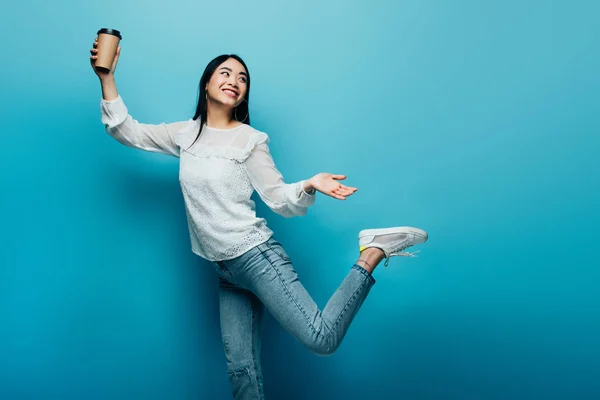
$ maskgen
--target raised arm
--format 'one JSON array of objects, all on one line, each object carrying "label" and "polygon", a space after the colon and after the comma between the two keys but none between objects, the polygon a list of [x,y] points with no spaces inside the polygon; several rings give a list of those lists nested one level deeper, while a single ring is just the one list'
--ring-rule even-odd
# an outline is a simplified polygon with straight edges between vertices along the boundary
[{"label": "raised arm", "polygon": [[191,121],[176,122],[167,124],[163,123],[157,125],[145,124],[139,122],[130,115],[126,106],[119,95],[116,99],[109,101],[105,99],[101,99],[101,119],[106,128],[107,133],[121,143],[130,147],[138,148],[143,150],[162,153],[178,157],[179,155],[179,147],[175,141],[175,135],[189,124]]},{"label": "raised arm", "polygon": [[143,124],[133,119],[118,92],[115,81],[114,75],[120,55],[121,47],[118,47],[112,66],[108,71],[95,68],[95,63],[98,43],[96,39],[91,50],[90,62],[94,71],[100,80],[102,90],[101,109],[101,119],[110,135],[120,142],[130,147],[138,148],[143,150],[179,156],[179,148],[175,142],[175,134],[186,126],[190,121],[172,123],[168,124],[162,123],[157,125]]}]

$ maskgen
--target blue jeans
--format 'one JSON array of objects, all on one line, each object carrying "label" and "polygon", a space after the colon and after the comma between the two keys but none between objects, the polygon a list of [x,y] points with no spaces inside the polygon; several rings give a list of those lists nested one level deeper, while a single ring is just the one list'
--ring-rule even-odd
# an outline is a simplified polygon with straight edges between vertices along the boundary
[{"label": "blue jeans", "polygon": [[324,309],[320,310],[298,279],[289,257],[279,242],[272,238],[240,256],[230,260],[214,262],[219,278],[220,318],[222,337],[227,363],[229,379],[235,399],[264,399],[263,382],[260,360],[262,320],[265,306],[278,322],[293,336],[313,352],[322,355],[332,354],[339,346],[349,326],[363,303],[375,281],[369,272],[357,265],[353,265],[348,274],[328,302]]}]

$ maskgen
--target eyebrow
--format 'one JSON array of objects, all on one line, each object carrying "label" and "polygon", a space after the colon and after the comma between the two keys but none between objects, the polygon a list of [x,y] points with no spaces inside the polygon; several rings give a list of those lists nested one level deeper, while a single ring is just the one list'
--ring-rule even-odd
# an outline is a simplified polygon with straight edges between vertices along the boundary
[{"label": "eyebrow", "polygon": [[[220,70],[224,69],[229,71],[232,72],[233,72],[232,69],[231,69],[227,67],[221,67]],[[247,77],[247,74],[245,72],[241,71],[240,74],[243,75]]]}]

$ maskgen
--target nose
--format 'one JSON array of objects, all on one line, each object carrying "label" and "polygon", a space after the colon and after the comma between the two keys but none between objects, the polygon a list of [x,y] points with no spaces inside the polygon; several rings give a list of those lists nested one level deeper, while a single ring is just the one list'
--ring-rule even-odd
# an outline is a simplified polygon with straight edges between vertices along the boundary
[{"label": "nose", "polygon": [[232,76],[231,75],[228,79],[229,82],[228,83],[233,86],[233,87],[238,88],[237,78]]}]

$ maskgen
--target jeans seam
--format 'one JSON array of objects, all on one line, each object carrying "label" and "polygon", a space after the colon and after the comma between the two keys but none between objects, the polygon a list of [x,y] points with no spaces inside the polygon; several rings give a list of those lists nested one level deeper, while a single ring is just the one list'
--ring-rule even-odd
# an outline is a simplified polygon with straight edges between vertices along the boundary
[{"label": "jeans seam", "polygon": [[[255,371],[255,377],[258,395],[259,399],[263,399],[263,395],[261,392],[258,369],[255,351],[255,334],[254,330],[256,329],[255,316],[255,311],[251,305],[251,332],[252,354],[252,358],[253,364]],[[252,302],[252,300],[249,301]]]},{"label": "jeans seam", "polygon": [[271,240],[268,240],[265,244],[268,248],[279,256],[282,260],[287,261],[291,261],[291,259],[288,255],[288,257],[285,257],[277,252],[278,251],[274,250],[270,242],[269,244],[269,241]]},{"label": "jeans seam", "polygon": [[[332,327],[329,328],[327,333],[319,332],[313,325],[301,306],[296,299],[291,293],[281,276],[279,269],[268,258],[263,250],[259,249],[264,258],[266,259],[276,272],[281,283],[284,288],[287,295],[295,304],[305,318],[306,322],[313,332],[318,338],[321,337],[327,340],[331,337],[336,326],[339,322],[352,302],[356,297],[359,292],[363,290],[364,285],[369,282],[374,283],[374,280],[366,270],[364,272],[357,269],[364,269],[358,265],[354,268],[366,278],[363,281],[346,303],[342,311],[338,317],[334,322]],[[323,326],[328,327],[325,321],[322,317],[322,310],[319,309]],[[275,254],[279,254],[276,251]]]},{"label": "jeans seam", "polygon": [[365,287],[366,281],[363,281],[360,285],[355,291],[351,297],[346,303],[343,309],[340,313],[340,314],[334,323],[335,327],[340,321],[345,314],[349,306],[354,300],[359,292],[362,292],[364,285]]},{"label": "jeans seam", "polygon": [[304,317],[307,324],[318,337],[320,334],[311,323],[309,318],[302,307],[291,293],[288,287],[285,282],[282,278],[279,270],[269,259],[267,255],[263,251],[259,249],[264,257],[269,263],[273,268],[277,274],[280,281],[286,293],[296,306]]},{"label": "jeans seam", "polygon": [[226,279],[230,281],[231,282],[233,282],[233,276],[231,272],[226,266],[224,262],[220,261],[216,261],[217,266],[223,273],[226,277]]},{"label": "jeans seam", "polygon": [[[333,327],[337,327],[342,318],[345,314],[350,304],[354,301],[360,291],[362,293],[364,286],[371,280],[365,279],[359,286],[344,306],[337,319],[333,322]],[[324,335],[326,338],[332,334],[335,328],[330,330],[330,332],[326,335]],[[365,278],[369,278],[370,276],[366,270],[364,273],[361,270],[360,272],[367,276]],[[360,266],[359,268],[363,269]]]},{"label": "jeans seam", "polygon": [[368,281],[369,281],[373,284],[377,283],[376,282],[371,273],[367,271],[367,270],[356,264],[354,264],[352,268],[356,270],[367,277]]}]

